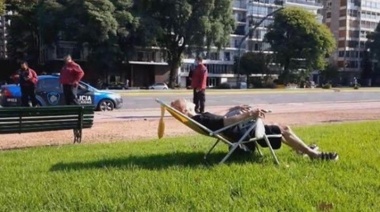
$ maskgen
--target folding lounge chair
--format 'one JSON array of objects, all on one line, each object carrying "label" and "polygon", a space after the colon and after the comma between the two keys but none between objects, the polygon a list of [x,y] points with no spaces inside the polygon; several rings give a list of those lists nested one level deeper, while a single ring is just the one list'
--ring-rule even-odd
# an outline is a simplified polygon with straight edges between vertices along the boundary
[{"label": "folding lounge chair", "polygon": [[[163,118],[165,110],[169,112],[173,117],[188,127],[200,134],[211,137],[216,138],[216,141],[205,155],[204,158],[207,162],[207,157],[217,145],[221,141],[228,145],[230,150],[224,158],[220,162],[220,164],[225,162],[239,146],[246,150],[247,148],[244,144],[251,142],[255,143],[256,148],[261,156],[263,155],[259,148],[259,146],[257,143],[258,140],[265,140],[276,163],[279,165],[279,162],[273,149],[269,142],[268,138],[275,137],[279,138],[282,135],[266,135],[264,126],[263,122],[259,117],[255,122],[240,139],[236,142],[231,142],[228,138],[223,135],[223,132],[228,129],[239,124],[253,120],[245,120],[223,128],[216,131],[213,131],[209,129],[180,112],[174,108],[158,99],[155,100],[161,105],[162,114],[161,112],[161,119]],[[245,142],[245,139],[253,129],[255,129],[255,137]],[[159,135],[160,138],[164,135]],[[160,125],[158,130],[160,131]]]}]

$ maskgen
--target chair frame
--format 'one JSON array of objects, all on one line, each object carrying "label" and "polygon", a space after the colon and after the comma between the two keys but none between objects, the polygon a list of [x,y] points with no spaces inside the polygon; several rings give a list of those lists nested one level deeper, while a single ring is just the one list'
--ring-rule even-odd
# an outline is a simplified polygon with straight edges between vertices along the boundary
[{"label": "chair frame", "polygon": [[[155,100],[162,106],[174,117],[170,110],[174,111],[178,115],[184,118],[204,131],[204,133],[199,133],[206,136],[212,137],[216,139],[216,141],[211,147],[205,155],[204,158],[208,162],[207,158],[218,144],[222,141],[230,147],[232,147],[226,155],[222,159],[219,163],[220,164],[224,163],[233,153],[239,146],[246,150],[248,148],[243,144],[254,142],[257,150],[260,156],[263,156],[263,154],[260,150],[259,145],[257,142],[259,140],[264,140],[269,148],[272,155],[276,164],[278,165],[280,164],[278,159],[269,141],[269,138],[281,138],[282,136],[281,134],[275,135],[266,135],[264,126],[263,122],[261,118],[256,119],[255,122],[237,142],[232,142],[227,139],[222,133],[226,130],[237,125],[248,122],[253,120],[251,119],[243,120],[215,131],[213,131],[202,125],[169,105],[158,99]],[[249,134],[253,130],[255,130],[255,137],[247,141],[244,140]],[[186,125],[185,123],[181,122]]]}]

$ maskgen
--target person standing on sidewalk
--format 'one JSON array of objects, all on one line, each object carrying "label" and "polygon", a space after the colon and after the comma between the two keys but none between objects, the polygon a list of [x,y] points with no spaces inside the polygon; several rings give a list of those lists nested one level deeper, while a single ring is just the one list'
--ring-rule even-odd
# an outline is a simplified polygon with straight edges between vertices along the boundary
[{"label": "person standing on sidewalk", "polygon": [[195,69],[192,74],[191,82],[191,86],[193,89],[193,101],[195,105],[195,111],[198,113],[204,113],[205,109],[205,100],[206,102],[205,92],[207,84],[208,71],[206,67],[203,63],[203,61],[202,57],[198,56],[196,58],[196,65]]},{"label": "person standing on sidewalk", "polygon": [[33,69],[29,68],[28,63],[24,61],[20,63],[21,68],[19,71],[19,81],[21,92],[21,106],[25,107],[29,107],[29,101],[31,101],[33,107],[35,107],[39,104],[36,98],[36,86],[38,81],[36,72]]},{"label": "person standing on sidewalk", "polygon": [[72,60],[71,55],[67,55],[64,60],[65,60],[65,64],[61,70],[60,73],[60,82],[63,86],[63,91],[65,99],[67,105],[79,105],[79,103],[77,97],[77,91],[80,80],[82,79],[84,75],[84,71],[82,69],[79,64],[76,63]]}]

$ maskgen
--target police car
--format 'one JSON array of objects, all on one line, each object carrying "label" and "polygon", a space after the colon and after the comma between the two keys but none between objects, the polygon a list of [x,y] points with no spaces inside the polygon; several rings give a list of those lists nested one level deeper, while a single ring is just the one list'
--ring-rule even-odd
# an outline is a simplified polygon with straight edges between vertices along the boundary
[{"label": "police car", "polygon": [[[98,110],[103,111],[111,111],[116,108],[121,108],[123,101],[120,95],[112,92],[105,91],[99,90],[83,82],[80,82],[78,88],[78,99],[80,104],[87,105],[94,105]],[[38,82],[36,90],[36,97],[40,106],[47,106],[64,105],[65,103],[62,86],[59,81],[59,76],[53,75],[42,75],[38,77]],[[0,100],[1,106],[6,107],[12,107],[21,105],[21,93],[20,86],[15,84],[10,84],[1,86],[1,93]]]}]

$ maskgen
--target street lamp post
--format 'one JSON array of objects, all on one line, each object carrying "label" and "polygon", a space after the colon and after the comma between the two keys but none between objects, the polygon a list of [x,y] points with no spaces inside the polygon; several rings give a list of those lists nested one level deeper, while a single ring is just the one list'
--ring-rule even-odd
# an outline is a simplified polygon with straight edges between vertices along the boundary
[{"label": "street lamp post", "polygon": [[[237,72],[238,76],[237,85],[238,87],[240,80],[240,69],[241,53],[241,49],[242,45],[247,38],[248,37],[256,30],[256,28],[260,26],[265,20],[271,16],[272,16],[278,12],[284,9],[284,7],[280,7],[281,8],[279,8],[268,14],[259,21],[260,22],[255,23],[253,27],[249,29],[247,33],[245,35],[240,41],[238,47],[238,57]],[[282,0],[281,5],[283,6],[283,2]],[[250,3],[252,4],[251,0]],[[251,27],[250,25],[249,27]]]}]

